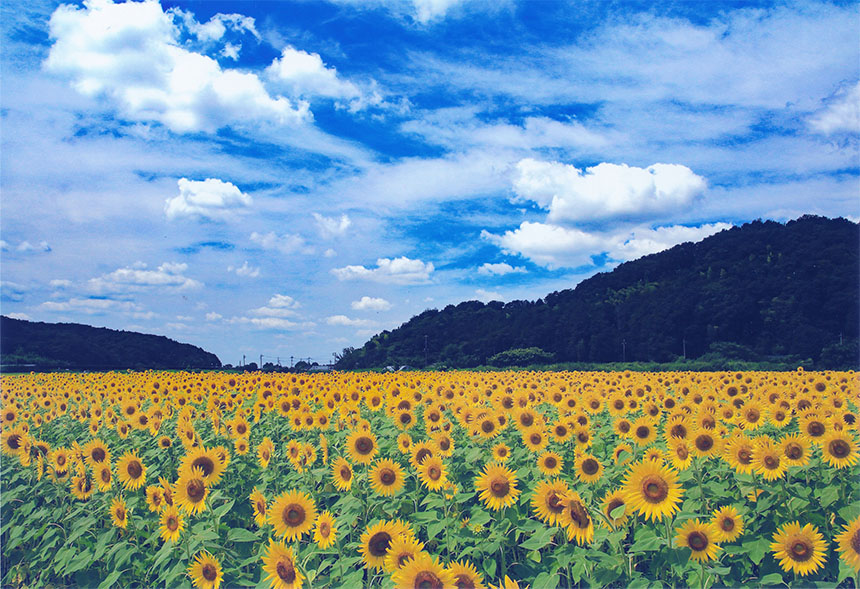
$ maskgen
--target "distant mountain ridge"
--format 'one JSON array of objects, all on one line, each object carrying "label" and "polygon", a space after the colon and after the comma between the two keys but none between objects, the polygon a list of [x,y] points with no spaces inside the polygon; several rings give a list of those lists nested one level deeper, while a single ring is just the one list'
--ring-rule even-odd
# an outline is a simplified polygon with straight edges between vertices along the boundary
[{"label": "distant mountain ridge", "polygon": [[22,366],[33,365],[38,368],[100,369],[202,369],[221,368],[221,363],[217,356],[191,344],[180,343],[163,336],[116,330],[73,323],[54,323],[34,322],[2,316],[0,320],[0,360],[4,366]]},{"label": "distant mountain ridge", "polygon": [[847,220],[805,216],[785,224],[761,220],[725,230],[696,243],[687,243],[620,265],[610,272],[597,274],[571,289],[552,293],[536,301],[489,302],[468,301],[439,310],[426,310],[396,329],[377,334],[361,348],[344,350],[336,367],[343,369],[408,365],[466,367],[490,364],[499,365],[558,362],[606,362],[629,361],[660,362],[720,356],[752,361],[812,359],[817,367],[856,367],[858,330],[860,323],[860,226]]}]

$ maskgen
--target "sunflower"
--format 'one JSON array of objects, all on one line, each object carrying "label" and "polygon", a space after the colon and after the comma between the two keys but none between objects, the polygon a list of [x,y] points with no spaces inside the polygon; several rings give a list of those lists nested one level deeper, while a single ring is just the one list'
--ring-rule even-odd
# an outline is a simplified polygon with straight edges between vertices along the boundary
[{"label": "sunflower", "polygon": [[115,497],[112,501],[110,508],[110,512],[113,525],[119,528],[126,529],[128,524],[128,509],[125,500],[121,497]]},{"label": "sunflower", "polygon": [[738,419],[738,423],[745,431],[752,431],[764,425],[767,420],[767,412],[762,404],[755,401],[751,401],[746,403],[739,411]]},{"label": "sunflower", "polygon": [[86,444],[83,448],[83,452],[87,465],[93,468],[97,465],[111,462],[111,457],[110,452],[106,445],[100,439],[96,438]]},{"label": "sunflower", "polygon": [[574,540],[579,544],[584,545],[592,541],[594,532],[593,520],[589,514],[584,502],[577,492],[571,491],[563,498],[563,510],[559,519],[559,524],[567,528],[567,534],[569,542]]},{"label": "sunflower", "polygon": [[95,467],[94,472],[94,477],[98,487],[99,491],[104,492],[110,490],[113,481],[111,469],[109,464],[102,464]]},{"label": "sunflower", "polygon": [[625,443],[621,443],[616,445],[613,451],[613,459],[616,464],[624,464],[629,463],[633,454],[633,449],[629,444]]},{"label": "sunflower", "polygon": [[86,474],[71,477],[71,492],[79,500],[84,501],[88,499],[93,495],[95,488],[92,479]]},{"label": "sunflower", "polygon": [[425,552],[419,552],[415,558],[408,561],[404,566],[393,573],[391,578],[396,588],[430,587],[441,589],[455,589],[454,578],[450,571],[446,568],[435,558]]},{"label": "sunflower", "polygon": [[463,561],[456,561],[449,564],[448,569],[453,577],[455,586],[459,589],[471,588],[472,589],[484,589],[483,577],[481,574],[471,562],[465,560]]},{"label": "sunflower", "polygon": [[185,526],[184,519],[176,506],[167,506],[162,512],[160,516],[160,536],[166,542],[177,542]]},{"label": "sunflower", "polygon": [[272,505],[267,514],[268,521],[274,528],[274,534],[282,536],[288,541],[292,541],[301,538],[303,534],[310,531],[316,517],[317,513],[314,501],[308,494],[294,490],[282,494],[275,498]]},{"label": "sunflower", "polygon": [[510,457],[510,448],[504,443],[499,443],[494,446],[492,450],[493,458],[496,462],[503,463],[507,461]]},{"label": "sunflower", "polygon": [[386,554],[392,542],[402,527],[391,521],[381,521],[369,527],[361,537],[359,551],[365,564],[365,568],[374,568],[377,570],[382,570]]},{"label": "sunflower", "polygon": [[559,421],[550,426],[550,434],[558,444],[563,444],[569,440],[573,434],[573,431],[569,424],[563,421]]},{"label": "sunflower", "polygon": [[346,443],[346,448],[351,460],[355,463],[364,464],[370,464],[379,450],[375,435],[369,431],[354,430],[348,437]]},{"label": "sunflower", "polygon": [[822,452],[822,458],[831,466],[840,469],[852,466],[858,462],[858,449],[856,440],[848,432],[842,431],[833,431],[824,437],[821,444]]},{"label": "sunflower", "polygon": [[536,425],[526,429],[522,433],[523,444],[532,452],[538,452],[544,449],[547,445],[549,440],[544,426]]},{"label": "sunflower", "polygon": [[534,490],[531,499],[532,508],[538,518],[549,526],[557,525],[564,510],[564,498],[570,491],[566,482],[560,479],[548,480],[540,481]]},{"label": "sunflower", "polygon": [[435,445],[428,442],[417,442],[412,445],[410,459],[410,463],[413,468],[417,470],[425,459],[436,454],[436,450]]},{"label": "sunflower", "polygon": [[577,449],[584,450],[591,447],[593,441],[590,429],[587,425],[581,425],[575,428],[573,437]]},{"label": "sunflower", "polygon": [[159,448],[163,449],[167,449],[171,447],[173,443],[171,438],[166,435],[161,435],[158,440],[158,444]]},{"label": "sunflower", "polygon": [[[68,471],[70,459],[69,450],[65,448],[61,447],[51,451],[49,459],[50,465],[55,471]],[[20,445],[23,435],[23,431],[15,440],[16,450]],[[5,438],[3,444],[4,450],[9,444],[9,438]],[[7,433],[11,436],[11,434],[15,433],[15,429]]]},{"label": "sunflower", "polygon": [[591,484],[597,482],[601,477],[603,473],[603,466],[592,454],[578,454],[575,460],[575,468],[578,479],[582,482]]},{"label": "sunflower", "polygon": [[[619,528],[625,524],[628,518],[628,515],[623,491],[620,488],[613,491],[608,491],[604,496],[602,502],[602,510],[606,520],[612,524],[615,528]],[[612,514],[615,510],[622,507],[625,507],[617,517],[613,517]],[[606,527],[606,521],[602,524]]]},{"label": "sunflower", "polygon": [[780,442],[781,459],[784,459],[788,466],[804,466],[808,464],[811,453],[810,443],[806,437],[795,434],[785,436]]},{"label": "sunflower", "polygon": [[332,464],[332,474],[334,486],[340,491],[348,491],[351,489],[353,478],[353,471],[351,465],[342,457],[338,457]]},{"label": "sunflower", "polygon": [[412,439],[409,434],[404,432],[398,435],[397,440],[397,446],[399,450],[403,453],[409,453],[412,443]]},{"label": "sunflower", "polygon": [[162,487],[159,485],[149,485],[146,489],[146,502],[149,509],[152,512],[158,513],[165,507],[164,499],[164,493]]},{"label": "sunflower", "polygon": [[473,436],[476,434],[486,440],[494,438],[501,433],[501,429],[494,414],[490,413],[479,418],[472,427]]},{"label": "sunflower", "polygon": [[689,548],[691,552],[690,558],[702,562],[714,560],[720,548],[716,542],[716,531],[711,523],[704,523],[697,519],[695,520],[687,520],[681,527],[676,529],[677,534],[675,540],[676,546]]},{"label": "sunflower", "polygon": [[202,471],[203,479],[207,486],[211,487],[216,485],[219,482],[223,472],[221,461],[214,448],[209,449],[199,446],[191,449],[182,459],[178,471],[180,478],[189,474],[191,470],[196,468]]},{"label": "sunflower", "polygon": [[248,455],[250,448],[250,444],[248,439],[243,437],[239,437],[234,440],[234,448],[235,452],[239,455]]},{"label": "sunflower", "polygon": [[632,424],[630,438],[638,445],[643,446],[647,446],[654,442],[657,434],[657,430],[651,418],[647,416],[640,417]]},{"label": "sunflower", "polygon": [[695,455],[699,457],[708,458],[720,455],[722,451],[721,441],[717,434],[712,429],[702,428],[698,428],[691,433],[692,448]]},{"label": "sunflower", "polygon": [[261,527],[265,525],[267,521],[267,502],[263,493],[255,486],[249,497],[252,507],[255,521],[258,527]]},{"label": "sunflower", "polygon": [[274,444],[269,437],[265,437],[261,443],[257,447],[257,455],[260,466],[265,469],[267,468],[274,453]]},{"label": "sunflower", "polygon": [[827,544],[816,527],[811,524],[801,525],[797,521],[790,523],[785,523],[774,535],[770,547],[784,572],[791,571],[803,577],[822,568],[826,559],[826,552]]},{"label": "sunflower", "polygon": [[401,466],[392,460],[388,459],[377,460],[369,472],[370,483],[371,487],[376,494],[384,496],[392,496],[401,490],[404,485],[404,476]]},{"label": "sunflower", "polygon": [[438,490],[442,488],[448,483],[446,467],[440,456],[432,456],[425,459],[418,469],[418,475],[422,484],[432,491]]},{"label": "sunflower", "polygon": [[325,549],[333,545],[337,540],[337,535],[336,520],[329,511],[323,511],[317,517],[314,525],[313,534],[314,540],[320,549]]},{"label": "sunflower", "polygon": [[287,546],[283,541],[277,541],[271,537],[263,557],[263,571],[268,574],[266,578],[271,584],[272,589],[300,589],[304,579],[296,564],[296,559],[292,548]]},{"label": "sunflower", "polygon": [[442,456],[449,457],[454,453],[454,442],[450,435],[444,431],[434,433],[432,439]]},{"label": "sunflower", "polygon": [[821,441],[828,432],[830,428],[828,426],[827,421],[813,414],[808,414],[800,418],[799,423],[799,433],[811,441],[809,442],[817,443]]},{"label": "sunflower", "polygon": [[624,485],[623,490],[627,503],[645,517],[652,520],[660,519],[667,515],[671,515],[679,509],[678,505],[683,494],[683,490],[677,482],[678,477],[677,472],[669,467],[653,461],[642,461],[629,469]]},{"label": "sunflower", "polygon": [[834,539],[838,545],[837,549],[843,561],[857,573],[860,572],[860,515],[852,521],[844,525],[843,531],[836,535]]},{"label": "sunflower", "polygon": [[484,472],[475,478],[475,486],[480,498],[486,506],[494,510],[498,510],[514,503],[521,492],[516,487],[518,481],[514,472],[500,464],[489,463],[484,466]]},{"label": "sunflower", "polygon": [[210,490],[203,477],[203,471],[199,468],[193,468],[191,472],[182,477],[177,480],[175,490],[175,499],[176,505],[180,507],[189,514],[192,515],[205,511],[206,507],[205,502]]},{"label": "sunflower", "polygon": [[723,453],[723,459],[740,474],[748,474],[752,472],[753,468],[753,456],[755,448],[751,440],[744,435],[740,435],[733,438],[726,444]]},{"label": "sunflower", "polygon": [[144,485],[146,477],[146,467],[136,453],[126,452],[119,460],[117,464],[117,475],[124,488],[130,490],[135,490]]},{"label": "sunflower", "polygon": [[408,537],[404,535],[397,535],[392,540],[383,562],[383,568],[386,572],[391,573],[401,568],[410,560],[415,558],[418,554],[424,550],[424,544],[415,538]]},{"label": "sunflower", "polygon": [[204,550],[197,554],[193,563],[188,568],[188,574],[191,578],[192,584],[199,589],[218,589],[223,579],[223,575],[220,562],[212,555],[208,552]]},{"label": "sunflower", "polygon": [[664,455],[667,461],[675,468],[680,471],[686,470],[692,464],[692,452],[690,442],[686,439],[674,437],[667,442],[667,449]]},{"label": "sunflower", "polygon": [[726,506],[714,511],[712,521],[715,533],[714,537],[716,542],[732,541],[738,538],[743,532],[744,527],[742,519],[736,508],[730,506]]},{"label": "sunflower", "polygon": [[772,481],[780,478],[784,476],[786,471],[787,465],[786,461],[782,460],[780,449],[768,443],[764,443],[754,449],[752,464],[755,472],[762,475],[765,480]]}]

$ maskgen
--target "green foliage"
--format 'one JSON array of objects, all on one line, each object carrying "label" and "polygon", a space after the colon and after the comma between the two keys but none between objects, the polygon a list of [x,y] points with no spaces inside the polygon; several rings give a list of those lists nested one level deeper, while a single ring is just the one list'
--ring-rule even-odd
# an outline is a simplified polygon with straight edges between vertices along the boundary
[{"label": "green foliage", "polygon": [[549,363],[544,359],[512,358],[506,353],[536,348],[553,357],[556,362],[587,364],[618,362],[671,363],[683,370],[695,370],[694,360],[713,370],[813,366],[818,369],[847,369],[860,367],[860,272],[860,226],[847,220],[806,216],[786,224],[758,221],[724,231],[695,244],[688,243],[617,266],[612,272],[597,274],[571,289],[553,293],[536,301],[489,302],[468,301],[439,310],[426,310],[395,330],[377,334],[361,348],[344,350],[336,366],[341,369],[363,369],[405,365],[462,368]]},{"label": "green foliage", "polygon": [[488,363],[493,366],[499,367],[522,366],[526,366],[534,364],[544,364],[552,362],[553,358],[553,354],[545,352],[539,348],[535,347],[523,348],[511,349],[494,355],[488,359]]}]

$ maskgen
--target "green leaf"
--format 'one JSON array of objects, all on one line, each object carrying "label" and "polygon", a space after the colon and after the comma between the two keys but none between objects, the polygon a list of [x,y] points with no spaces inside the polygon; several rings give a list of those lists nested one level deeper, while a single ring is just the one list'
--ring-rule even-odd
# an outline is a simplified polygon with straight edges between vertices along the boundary
[{"label": "green leaf", "polygon": [[626,504],[622,504],[611,511],[609,515],[611,519],[615,520],[621,517],[625,514],[626,510]]},{"label": "green leaf", "polygon": [[658,550],[665,544],[665,540],[661,537],[657,536],[655,532],[650,528],[642,528],[635,534],[635,543],[629,548],[630,552],[646,552]]},{"label": "green leaf", "polygon": [[836,485],[829,485],[815,494],[820,499],[820,506],[825,508],[837,501],[839,497],[839,487]]},{"label": "green leaf", "polygon": [[495,578],[496,571],[497,565],[496,560],[487,558],[483,562],[483,567],[489,578]]},{"label": "green leaf", "polygon": [[121,575],[123,571],[119,570],[115,570],[106,577],[98,587],[98,589],[109,589],[114,586]]},{"label": "green leaf", "polygon": [[758,539],[744,541],[742,544],[745,549],[747,549],[751,561],[757,565],[760,564],[765,555],[768,551],[770,544],[769,540],[765,538],[760,538]]},{"label": "green leaf", "polygon": [[226,503],[213,510],[216,517],[220,519],[222,517],[232,509],[235,502],[234,500],[231,500]]},{"label": "green leaf", "polygon": [[491,515],[487,512],[480,509],[476,508],[472,510],[470,520],[470,525],[485,525],[491,521]]},{"label": "green leaf", "polygon": [[538,531],[527,540],[519,545],[520,547],[526,550],[539,550],[550,543],[558,528],[553,527],[551,528],[545,528],[542,530]]},{"label": "green leaf", "polygon": [[438,537],[440,533],[444,530],[446,525],[446,521],[439,521],[431,524],[427,526],[427,534],[429,539],[434,539]]},{"label": "green leaf", "polygon": [[545,571],[536,576],[531,586],[537,589],[554,589],[558,586],[559,578],[558,574],[551,574]]},{"label": "green leaf", "polygon": [[765,576],[760,579],[760,585],[780,585],[784,583],[783,578],[780,573],[772,573]]},{"label": "green leaf", "polygon": [[244,528],[233,528],[228,531],[227,540],[229,541],[242,543],[243,542],[255,542],[260,540],[258,535]]}]

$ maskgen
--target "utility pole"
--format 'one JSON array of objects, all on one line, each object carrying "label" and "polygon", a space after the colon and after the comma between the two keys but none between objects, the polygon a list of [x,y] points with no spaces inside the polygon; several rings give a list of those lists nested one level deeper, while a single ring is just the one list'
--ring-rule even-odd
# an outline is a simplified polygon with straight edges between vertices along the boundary
[{"label": "utility pole", "polygon": [[245,358],[246,358],[244,353],[242,357],[242,367],[244,368],[245,364],[246,366]]},{"label": "utility pole", "polygon": [[262,370],[263,366],[263,356],[264,355],[260,354],[260,358],[259,369]]},{"label": "utility pole", "polygon": [[293,364],[293,357],[291,354],[290,359],[290,367],[292,370]]}]

